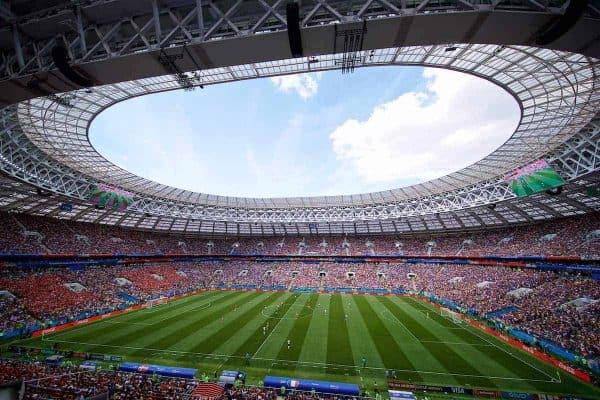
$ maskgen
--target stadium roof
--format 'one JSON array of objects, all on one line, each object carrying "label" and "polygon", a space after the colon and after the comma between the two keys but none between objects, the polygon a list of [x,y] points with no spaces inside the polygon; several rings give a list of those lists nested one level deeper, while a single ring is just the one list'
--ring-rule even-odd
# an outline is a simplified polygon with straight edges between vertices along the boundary
[{"label": "stadium roof", "polygon": [[[361,8],[337,10],[344,2],[303,2],[303,24],[309,55],[299,58],[282,57],[281,19],[273,8],[234,9],[239,21],[215,10],[213,3],[195,8],[188,2],[179,2],[188,13],[169,33],[184,41],[133,51],[133,43],[152,41],[143,32],[159,19],[157,30],[168,15],[182,16],[167,7],[158,11],[159,18],[148,19],[144,29],[120,32],[119,41],[106,31],[93,45],[107,54],[73,57],[83,70],[97,81],[116,82],[77,90],[54,72],[43,81],[9,93],[8,106],[1,110],[0,165],[7,175],[54,193],[59,200],[78,204],[86,209],[64,214],[39,202],[32,212],[81,219],[136,227],[205,232],[230,233],[240,233],[240,224],[249,226],[242,233],[276,234],[276,227],[287,224],[307,226],[308,234],[322,227],[321,232],[393,232],[453,229],[531,221],[586,212],[599,208],[594,198],[583,200],[581,195],[594,179],[586,176],[598,169],[599,108],[598,47],[581,25],[599,27],[594,8],[562,41],[560,50],[527,46],[546,16],[560,15],[562,2],[532,9],[538,3],[527,1],[483,7],[469,2],[422,2],[396,8],[393,2],[364,1]],[[356,67],[417,65],[452,69],[485,78],[507,90],[521,106],[521,121],[509,140],[482,160],[462,170],[425,183],[380,192],[343,196],[277,198],[244,198],[192,192],[159,184],[125,171],[101,156],[88,141],[88,130],[92,119],[105,108],[128,98],[163,91],[286,74]],[[502,179],[503,175],[538,158],[546,158],[570,182],[562,196],[537,195],[528,199],[517,199]],[[94,209],[85,202],[92,188],[102,182],[133,192],[135,203],[124,213]],[[198,10],[220,17],[215,21],[197,19],[196,30],[202,22],[212,21],[212,27],[203,26],[201,41],[185,40],[193,32],[184,28]],[[491,20],[504,21],[508,10],[523,20],[515,29],[521,38],[506,38],[506,31]],[[364,42],[363,48],[344,53],[334,53],[343,35],[358,35]],[[261,42],[264,50],[253,55],[243,51],[220,63],[215,61],[224,49],[239,49],[241,43],[252,47]],[[0,87],[29,79],[37,65],[24,62],[22,68],[0,83]],[[118,47],[132,59],[154,52],[133,69],[127,68],[113,50]],[[438,14],[443,14],[442,27],[450,39],[462,31],[462,41],[448,43],[440,39]],[[26,202],[15,200],[8,190],[4,208],[22,210]],[[398,24],[394,44],[404,34],[402,46],[389,46],[389,24]],[[413,23],[430,28],[431,39],[412,35]],[[239,23],[256,20],[252,30],[240,34]],[[78,13],[96,2],[84,3],[76,12],[74,22],[83,23]],[[119,32],[123,23],[110,22],[107,8],[107,26]],[[74,35],[72,52],[88,35]],[[274,23],[266,32],[255,27],[269,19]],[[483,20],[474,24],[463,19],[475,13]],[[45,62],[34,51],[33,59],[42,70]],[[4,58],[20,63],[18,51]],[[32,23],[31,16],[16,17],[25,25]],[[225,25],[225,31],[218,37],[211,36]],[[31,187],[21,184],[22,192],[31,193]],[[483,215],[489,213],[491,223],[485,223]],[[327,41],[332,45],[327,49],[320,43]],[[127,47],[124,42],[128,33],[131,38]],[[342,228],[324,229],[332,224]],[[466,217],[477,222],[464,223]],[[501,203],[494,209],[486,206]]]}]

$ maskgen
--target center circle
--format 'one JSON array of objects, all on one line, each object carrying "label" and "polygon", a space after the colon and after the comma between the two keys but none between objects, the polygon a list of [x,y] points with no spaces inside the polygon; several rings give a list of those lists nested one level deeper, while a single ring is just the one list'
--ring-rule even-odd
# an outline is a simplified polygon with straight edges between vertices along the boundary
[{"label": "center circle", "polygon": [[[313,310],[310,306],[305,304],[299,305],[294,305],[293,302],[284,302],[263,307],[261,314],[265,317],[270,319],[285,320],[290,320],[297,319],[305,317],[312,315]],[[292,305],[288,308],[286,308],[286,305],[292,303]]]}]

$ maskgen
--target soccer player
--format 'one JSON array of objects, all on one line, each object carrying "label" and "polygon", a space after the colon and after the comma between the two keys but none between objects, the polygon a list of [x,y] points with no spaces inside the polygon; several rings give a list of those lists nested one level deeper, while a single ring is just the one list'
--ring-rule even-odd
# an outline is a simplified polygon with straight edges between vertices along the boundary
[{"label": "soccer player", "polygon": [[291,348],[291,341],[289,338],[287,341],[287,349],[290,350]]},{"label": "soccer player", "polygon": [[363,356],[361,360],[362,366],[362,368],[365,368],[367,364],[367,360],[365,356]]},{"label": "soccer player", "polygon": [[250,365],[250,361],[251,357],[249,353],[247,352],[245,356],[246,365]]},{"label": "soccer player", "polygon": [[267,327],[265,326],[263,326],[263,335],[267,335],[266,334]]}]

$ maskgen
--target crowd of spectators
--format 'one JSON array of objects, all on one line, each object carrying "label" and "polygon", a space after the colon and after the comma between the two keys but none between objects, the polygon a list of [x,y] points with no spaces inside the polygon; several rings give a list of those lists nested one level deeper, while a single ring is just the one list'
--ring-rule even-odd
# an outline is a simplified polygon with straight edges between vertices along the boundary
[{"label": "crowd of spectators", "polygon": [[572,300],[584,298],[596,300],[600,300],[600,282],[585,278],[565,276],[557,279],[550,280],[539,286],[528,296],[517,302],[519,309],[512,313],[507,314],[502,318],[506,323],[516,326],[525,331],[541,336],[550,338],[564,348],[570,348],[585,356],[600,357],[600,301],[592,304],[582,305],[569,304]]},{"label": "crowd of spectators", "polygon": [[26,381],[24,399],[51,399],[72,400],[85,399],[101,395],[105,395],[114,400],[123,399],[146,399],[150,400],[167,399],[173,400],[182,399],[189,399],[191,393],[198,383],[194,380],[162,377],[158,379],[149,375],[111,371],[91,371],[80,369],[75,367],[55,366],[40,362],[26,362],[11,360],[0,360],[0,384],[11,383],[17,381]]},{"label": "crowd of spectators", "polygon": [[0,233],[0,253],[45,254],[158,254],[267,254],[310,255],[421,255],[470,256],[503,255],[516,256],[523,255],[600,257],[600,213],[524,226],[453,234],[397,236],[298,237],[250,238],[230,238],[216,239],[194,238],[131,230],[99,224],[82,223],[20,214],[0,213],[0,224],[4,227]]},{"label": "crowd of spectators", "polygon": [[[585,356],[600,357],[600,281],[594,280],[587,276],[561,274],[549,271],[519,270],[504,267],[416,265],[404,269],[407,273],[396,276],[393,281],[397,287],[409,290],[431,293],[441,298],[449,300],[482,316],[492,312],[504,309],[513,310],[499,316],[499,320],[509,325],[543,339],[549,340],[564,348],[570,349]],[[569,303],[579,299],[587,299],[577,306]],[[416,274],[414,279],[407,278],[408,272]],[[519,289],[525,289],[521,295],[517,294]]]},{"label": "crowd of spectators", "polygon": [[[111,370],[92,371],[80,369],[72,365],[56,366],[37,361],[21,361],[10,359],[0,359],[0,385],[14,383],[25,382],[24,386],[18,385],[18,391],[24,390],[23,400],[55,399],[66,400],[75,400],[91,398],[108,398],[112,400],[166,400],[201,399],[194,391],[199,385],[201,380],[165,377],[138,373],[128,373]],[[347,400],[344,396],[304,392],[266,388],[253,386],[233,385],[224,388],[222,399],[235,400]],[[357,400],[355,396],[347,399]]]},{"label": "crowd of spectators", "polygon": [[1,297],[0,298],[0,332],[10,329],[21,329],[36,325],[38,322],[34,317],[29,314],[23,303],[13,296],[6,295]]},{"label": "crowd of spectators", "polygon": [[[210,283],[210,271],[189,262],[175,265],[121,266],[98,266],[75,270],[64,268],[25,269],[7,267],[0,270],[0,288],[7,293],[0,298],[0,312],[2,316],[0,331],[20,328],[38,323],[50,324],[54,321],[71,320],[80,315],[91,315],[123,306],[135,299],[140,302],[178,292],[185,292],[206,286]],[[131,297],[124,297],[119,294],[124,294]]]}]

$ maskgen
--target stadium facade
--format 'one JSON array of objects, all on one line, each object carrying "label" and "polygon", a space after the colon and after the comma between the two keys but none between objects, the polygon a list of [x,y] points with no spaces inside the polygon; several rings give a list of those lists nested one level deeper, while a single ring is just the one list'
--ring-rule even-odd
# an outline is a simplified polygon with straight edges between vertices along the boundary
[{"label": "stadium facade", "polygon": [[[597,196],[600,128],[598,61],[600,50],[597,35],[600,12],[595,1],[590,1],[579,20],[558,38],[552,37],[552,30],[572,13],[566,1],[539,2],[534,0],[477,2],[468,0],[446,1],[303,1],[299,7],[303,57],[293,57],[290,52],[284,2],[238,1],[203,2],[199,1],[116,1],[109,5],[102,2],[51,2],[54,6],[36,10],[30,1],[14,1],[11,12],[3,11],[0,32],[2,63],[0,70],[0,100],[3,104],[0,121],[1,206],[3,210],[142,229],[212,235],[305,235],[440,232],[508,226],[596,212],[600,206]],[[168,90],[190,90],[224,82],[314,71],[408,65],[447,68],[487,79],[509,92],[520,105],[521,119],[514,133],[504,144],[483,159],[459,171],[425,183],[381,192],[342,196],[277,198],[243,198],[191,192],[152,182],[121,169],[100,155],[89,142],[88,129],[95,116],[111,105],[130,98]],[[538,159],[547,159],[566,181],[561,192],[518,198],[503,180],[504,175]],[[125,210],[102,209],[89,204],[90,192],[101,183],[132,193],[133,203]],[[59,62],[61,48],[65,53],[66,67]]]}]

